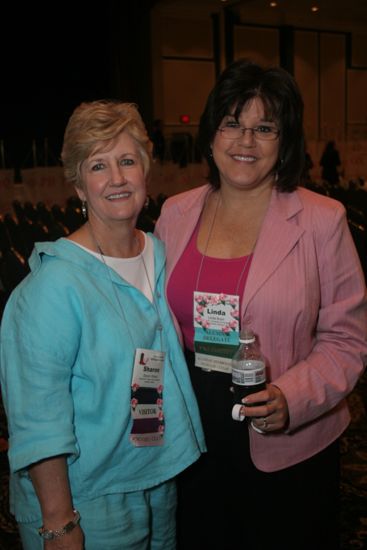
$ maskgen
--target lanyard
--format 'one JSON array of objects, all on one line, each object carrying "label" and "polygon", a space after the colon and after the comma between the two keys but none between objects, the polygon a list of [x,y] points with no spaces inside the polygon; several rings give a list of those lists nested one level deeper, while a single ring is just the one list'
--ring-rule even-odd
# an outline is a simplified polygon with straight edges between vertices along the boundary
[{"label": "lanyard", "polygon": [[[138,348],[137,347],[135,342],[128,322],[118,293],[115,285],[113,282],[110,269],[105,260],[105,255],[102,250],[89,223],[88,224],[88,228],[91,236],[95,244],[102,261],[105,266],[120,310],[121,316],[125,323],[127,328],[128,333],[134,349]],[[153,306],[156,312],[159,322],[157,329],[159,332],[160,348],[163,352],[163,327],[159,310],[155,297],[153,290],[153,286],[150,279],[142,251],[139,252],[139,257],[142,263],[147,281],[152,295]],[[135,238],[137,242],[137,238],[135,237]]]},{"label": "lanyard", "polygon": [[[219,205],[221,201],[220,195],[218,196],[213,216],[211,222],[207,238],[205,245],[204,251],[201,255],[201,259],[199,267],[195,286],[195,290],[198,291],[199,289],[199,283],[206,255],[216,218]],[[246,258],[244,265],[240,273],[237,283],[235,291],[235,295],[238,295],[239,286],[242,278],[246,270],[249,261],[251,257],[250,253]]]}]

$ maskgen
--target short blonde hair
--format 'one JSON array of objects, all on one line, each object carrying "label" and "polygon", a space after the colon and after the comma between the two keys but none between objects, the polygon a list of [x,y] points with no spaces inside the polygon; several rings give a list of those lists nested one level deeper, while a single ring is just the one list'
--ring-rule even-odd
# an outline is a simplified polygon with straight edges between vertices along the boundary
[{"label": "short blonde hair", "polygon": [[152,145],[150,141],[144,124],[135,104],[109,100],[100,101],[84,102],[76,107],[69,120],[65,130],[61,158],[63,163],[65,179],[76,187],[80,188],[82,183],[81,178],[81,163],[94,153],[99,142],[111,142],[119,136],[124,130],[136,141],[141,158],[145,177],[149,175],[152,157]]}]

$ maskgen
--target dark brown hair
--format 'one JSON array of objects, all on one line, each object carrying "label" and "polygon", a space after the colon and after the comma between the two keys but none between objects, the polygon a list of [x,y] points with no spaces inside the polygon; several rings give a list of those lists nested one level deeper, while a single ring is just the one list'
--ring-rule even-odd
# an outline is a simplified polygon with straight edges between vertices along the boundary
[{"label": "dark brown hair", "polygon": [[303,101],[298,87],[293,77],[285,70],[279,67],[264,68],[246,59],[241,59],[232,63],[223,71],[209,95],[205,108],[200,119],[198,141],[201,150],[209,165],[209,172],[208,179],[214,188],[220,188],[220,179],[219,172],[211,153],[211,144],[223,118],[232,113],[237,120],[245,104],[256,97],[262,99],[267,117],[276,123],[280,131],[279,138],[279,156],[273,172],[277,174],[275,185],[279,191],[291,192],[298,186],[303,169],[305,154],[305,148],[303,126]]}]

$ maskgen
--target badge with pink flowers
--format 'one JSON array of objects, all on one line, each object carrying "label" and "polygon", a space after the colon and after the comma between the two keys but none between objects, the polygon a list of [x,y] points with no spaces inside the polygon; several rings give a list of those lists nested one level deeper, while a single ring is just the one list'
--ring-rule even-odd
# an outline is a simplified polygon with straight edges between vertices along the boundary
[{"label": "badge with pink flowers", "polygon": [[238,347],[239,339],[239,296],[220,293],[206,293],[195,291],[193,308],[194,324],[195,365],[206,370],[214,370],[229,373],[231,372],[231,360],[234,353]]},{"label": "badge with pink flowers", "polygon": [[164,421],[163,404],[163,372],[165,353],[160,351],[140,348],[136,350],[131,388],[131,413],[133,421],[130,436],[130,440],[134,446],[141,447],[162,445],[164,438],[164,429],[165,425]]}]

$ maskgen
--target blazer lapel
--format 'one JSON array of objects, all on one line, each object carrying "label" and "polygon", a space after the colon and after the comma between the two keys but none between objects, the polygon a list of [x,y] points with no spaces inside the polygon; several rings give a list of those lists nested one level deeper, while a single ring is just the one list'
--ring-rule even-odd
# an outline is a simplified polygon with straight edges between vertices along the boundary
[{"label": "blazer lapel", "polygon": [[169,263],[167,261],[167,280],[186,247],[196,226],[204,206],[207,197],[211,190],[210,186],[206,185],[198,189],[198,192],[194,194],[190,197],[190,201],[185,202],[182,206],[179,203],[180,213],[181,218],[176,220],[177,225],[180,227],[180,231],[173,231],[166,236],[170,240],[169,244],[171,252],[170,257],[174,260]]},{"label": "blazer lapel", "polygon": [[302,205],[297,192],[289,194],[285,193],[280,193],[274,190],[272,196],[269,208],[266,214],[254,252],[253,259],[246,284],[245,289],[242,307],[242,314],[244,313],[249,303],[258,291],[272,275],[286,256],[293,248],[305,230],[294,223],[290,223],[290,219],[302,209]]}]

